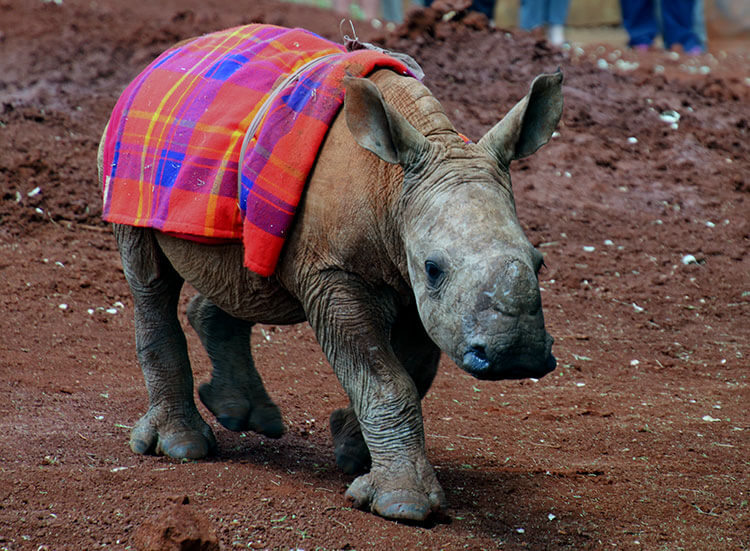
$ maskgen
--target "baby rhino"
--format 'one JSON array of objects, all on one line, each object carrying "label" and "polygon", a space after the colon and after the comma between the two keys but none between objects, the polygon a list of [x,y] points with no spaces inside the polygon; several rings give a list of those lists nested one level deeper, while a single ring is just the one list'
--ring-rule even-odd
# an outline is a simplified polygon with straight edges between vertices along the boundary
[{"label": "baby rhino", "polygon": [[345,78],[345,102],[324,140],[274,274],[265,278],[244,268],[242,243],[206,244],[142,227],[114,224],[114,232],[134,301],[137,354],[148,390],[149,408],[133,428],[129,445],[137,454],[158,453],[177,458],[202,458],[216,451],[215,435],[196,409],[185,337],[177,316],[178,299],[184,280],[200,291],[188,306],[188,317],[214,365],[211,381],[200,386],[198,396],[223,426],[233,431],[253,430],[270,437],[280,437],[284,430],[281,413],[269,397],[253,362],[249,340],[253,323],[292,324],[308,321],[350,401],[350,406],[333,412],[330,421],[337,463],[348,473],[359,474],[345,494],[354,505],[391,519],[421,521],[444,505],[444,493],[426,456],[421,403],[436,373],[441,350],[463,369],[481,380],[540,378],[555,368],[551,336],[546,332],[537,274],[544,260],[524,234],[517,219],[508,168],[511,161],[530,155],[549,140],[562,114],[561,73],[538,75],[524,98],[477,143],[468,143],[460,136],[431,92],[416,79],[382,68],[363,78]]}]

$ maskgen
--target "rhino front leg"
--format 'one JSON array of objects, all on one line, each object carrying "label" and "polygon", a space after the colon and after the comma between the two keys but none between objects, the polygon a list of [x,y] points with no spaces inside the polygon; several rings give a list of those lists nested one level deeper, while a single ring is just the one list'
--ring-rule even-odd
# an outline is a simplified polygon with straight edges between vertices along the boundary
[{"label": "rhino front leg", "polygon": [[[419,318],[415,305],[411,305],[400,313],[391,330],[391,346],[398,359],[414,381],[420,400],[425,396],[435,377],[440,357],[440,350],[429,338]],[[360,474],[369,470],[371,463],[370,453],[362,435],[358,421],[352,407],[335,410],[330,416],[330,424],[334,445],[334,452],[337,464],[346,474]]]},{"label": "rhino front leg", "polygon": [[250,348],[250,337],[253,323],[241,320],[226,313],[202,295],[198,295],[190,301],[187,312],[190,324],[196,331],[212,362],[213,370],[211,381],[199,386],[199,398],[225,428],[235,431],[252,430],[273,438],[280,438],[284,431],[281,413],[266,392],[262,380],[255,367]]},{"label": "rhino front leg", "polygon": [[371,472],[356,478],[345,495],[358,507],[367,508],[384,517],[400,520],[421,521],[444,504],[444,495],[426,455],[419,394],[413,380],[399,360],[390,343],[389,335],[391,322],[396,316],[390,296],[377,296],[376,291],[350,276],[341,275],[341,281],[331,281],[331,274],[323,286],[326,290],[325,301],[317,296],[308,309],[308,317],[329,360],[348,395],[372,459]]},{"label": "rhino front leg", "polygon": [[149,396],[149,410],[136,424],[131,433],[130,444],[132,451],[141,454],[152,453],[165,454],[175,458],[201,458],[215,451],[216,445],[214,435],[197,410],[193,398],[193,380],[188,357],[186,340],[177,316],[177,308],[183,280],[172,267],[158,247],[152,230],[115,224],[114,231],[120,252],[124,271],[134,299],[134,315],[137,356],[143,372]]}]

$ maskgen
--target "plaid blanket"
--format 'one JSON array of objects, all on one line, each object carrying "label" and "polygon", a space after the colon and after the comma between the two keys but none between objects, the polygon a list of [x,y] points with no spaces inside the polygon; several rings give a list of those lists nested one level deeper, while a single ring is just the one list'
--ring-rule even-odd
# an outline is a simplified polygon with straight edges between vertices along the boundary
[{"label": "plaid blanket", "polygon": [[[349,51],[308,31],[264,25],[248,25],[210,34],[166,50],[127,87],[115,106],[105,138],[103,154],[104,191],[103,218],[109,222],[153,228],[199,241],[243,240],[245,266],[265,277],[273,273],[305,184],[327,130],[343,102],[343,76],[365,76],[377,68],[389,68],[401,74],[410,74],[405,64],[376,50]],[[264,122],[247,138],[245,155],[239,159],[246,133],[257,116]],[[325,60],[310,66],[310,62],[326,56]]]}]

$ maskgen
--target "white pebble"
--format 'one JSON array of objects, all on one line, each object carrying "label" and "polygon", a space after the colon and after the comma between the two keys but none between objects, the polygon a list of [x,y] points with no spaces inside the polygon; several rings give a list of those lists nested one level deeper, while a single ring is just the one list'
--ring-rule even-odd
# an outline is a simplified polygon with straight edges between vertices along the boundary
[{"label": "white pebble", "polygon": [[595,247],[593,246],[583,246],[583,250],[586,252],[593,252],[595,251]]},{"label": "white pebble", "polygon": [[693,264],[697,264],[698,262],[695,256],[691,254],[687,254],[683,256],[681,260],[682,264],[686,265]]},{"label": "white pebble", "polygon": [[604,240],[603,244],[607,246],[613,246],[614,244],[614,243],[612,240],[608,239],[605,240]]},{"label": "white pebble", "polygon": [[633,301],[632,305],[634,309],[637,313],[640,313],[644,311],[645,310],[644,308],[639,306],[634,302]]},{"label": "white pebble", "polygon": [[33,197],[40,194],[41,192],[41,188],[37,186],[32,190],[27,193],[28,198],[29,197]]},{"label": "white pebble", "polygon": [[59,304],[58,308],[62,310],[67,310],[68,308],[68,304],[62,303],[64,304]]},{"label": "white pebble", "polygon": [[615,66],[620,70],[625,71],[631,71],[636,69],[640,66],[638,62],[631,62],[619,59],[615,62]]},{"label": "white pebble", "polygon": [[117,314],[118,312],[119,311],[115,308],[108,308],[107,310],[106,308],[106,313],[111,314]]},{"label": "white pebble", "polygon": [[578,387],[584,387],[585,385],[586,384],[582,382],[578,382],[574,384]]},{"label": "white pebble", "polygon": [[705,224],[707,227],[711,228],[715,227],[715,223],[714,223],[710,221],[706,221]]},{"label": "white pebble", "polygon": [[555,519],[556,517],[557,516],[552,513],[549,513],[547,517],[549,521],[551,521]]},{"label": "white pebble", "polygon": [[609,64],[608,64],[606,60],[601,58],[597,60],[597,67],[600,69],[604,70],[608,69]]},{"label": "white pebble", "polygon": [[93,315],[95,311],[94,309],[90,308],[87,311],[87,312],[89,315]]},{"label": "white pebble", "polygon": [[633,144],[634,144],[638,143],[638,139],[636,137],[632,137],[632,136],[627,138],[628,143]]},{"label": "white pebble", "polygon": [[524,534],[525,533],[525,529],[523,528],[518,528],[517,527],[516,532],[520,534]]},{"label": "white pebble", "polygon": [[630,365],[636,367],[634,366],[638,366],[640,362],[636,359],[632,359],[634,360],[631,360]]},{"label": "white pebble", "polygon": [[708,422],[717,422],[721,421],[721,419],[715,418],[709,415],[706,415],[702,417],[702,420]]},{"label": "white pebble", "polygon": [[668,110],[660,113],[660,119],[667,123],[677,123],[680,119],[679,113],[673,110]]}]

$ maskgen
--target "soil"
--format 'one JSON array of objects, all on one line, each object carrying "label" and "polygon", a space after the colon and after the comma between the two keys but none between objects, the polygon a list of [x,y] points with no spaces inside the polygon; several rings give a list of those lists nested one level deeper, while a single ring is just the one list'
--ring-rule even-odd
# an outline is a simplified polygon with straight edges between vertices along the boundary
[{"label": "soil", "polygon": [[[536,73],[563,69],[565,109],[558,135],[537,154],[512,166],[517,211],[531,241],[546,254],[541,279],[548,330],[556,337],[557,370],[540,381],[477,382],[446,359],[423,405],[428,453],[447,495],[448,510],[424,526],[399,524],[347,507],[343,493],[352,479],[335,468],[327,417],[347,400],[307,326],[256,326],[252,347],[270,393],[282,409],[289,432],[278,441],[224,430],[199,406],[218,437],[219,453],[209,460],[184,462],[133,454],[128,447],[129,428],[146,409],[147,397],[134,350],[131,301],[110,231],[102,221],[95,162],[97,140],[121,89],[173,41],[251,21],[305,27],[338,41],[339,19],[327,10],[265,0],[226,2],[215,0],[0,0],[0,471],[0,549],[577,549],[746,549],[750,546],[748,374],[750,359],[750,62],[747,48],[719,49],[695,58],[663,51],[630,52],[601,43],[552,49],[539,36],[488,27],[485,19],[450,9],[415,11],[404,25],[387,35],[359,22],[359,36],[411,54],[426,70],[425,80],[462,132],[476,141],[524,94]],[[187,332],[196,382],[205,382],[211,369],[194,333]],[[670,110],[681,115],[675,123],[662,120]]]}]

